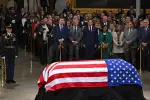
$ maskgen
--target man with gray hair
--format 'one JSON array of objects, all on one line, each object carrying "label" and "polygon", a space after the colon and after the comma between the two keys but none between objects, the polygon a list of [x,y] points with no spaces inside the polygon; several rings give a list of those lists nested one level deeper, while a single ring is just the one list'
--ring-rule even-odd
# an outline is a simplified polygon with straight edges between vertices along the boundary
[{"label": "man with gray hair", "polygon": [[141,57],[142,61],[140,62],[142,62],[142,66],[141,70],[143,71],[147,70],[150,71],[150,61],[149,63],[150,59],[150,56],[149,58],[150,54],[150,32],[149,21],[150,20],[146,19],[142,22],[144,22],[144,26],[143,29],[142,29],[138,32],[138,36],[139,44],[141,47],[142,52],[141,50],[142,56]]},{"label": "man with gray hair", "polygon": [[[82,33],[82,29],[83,28],[79,27],[79,21],[78,17],[74,17],[73,20],[73,25],[74,26],[70,27],[69,38],[70,42],[69,47],[69,52],[70,56],[69,54],[69,60],[73,60],[74,57],[76,61],[77,60],[79,59],[79,47],[81,39],[83,35]],[[75,58],[74,56],[75,54]]]},{"label": "man with gray hair", "polygon": [[136,57],[137,43],[137,31],[138,30],[134,29],[133,24],[134,23],[130,22],[128,24],[127,22],[127,27],[124,31],[124,35],[125,49],[125,55],[126,61],[127,61],[133,64],[134,66],[136,63]]}]

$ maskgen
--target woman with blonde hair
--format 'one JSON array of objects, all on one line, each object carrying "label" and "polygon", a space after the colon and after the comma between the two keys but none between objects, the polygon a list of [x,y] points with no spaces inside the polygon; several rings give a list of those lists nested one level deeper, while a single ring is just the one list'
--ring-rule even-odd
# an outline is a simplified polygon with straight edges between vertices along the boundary
[{"label": "woman with blonde hair", "polygon": [[115,31],[113,33],[112,31],[113,43],[113,47],[112,52],[115,58],[119,58],[123,59],[124,57],[124,47],[123,46],[124,42],[124,38],[123,40],[124,33],[122,29],[122,26],[119,24],[118,23],[115,27]]}]

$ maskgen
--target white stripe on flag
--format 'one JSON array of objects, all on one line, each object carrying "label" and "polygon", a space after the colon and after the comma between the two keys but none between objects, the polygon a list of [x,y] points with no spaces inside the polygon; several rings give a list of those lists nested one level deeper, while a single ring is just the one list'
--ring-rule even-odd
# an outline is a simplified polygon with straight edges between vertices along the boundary
[{"label": "white stripe on flag", "polygon": [[47,82],[49,74],[47,73],[49,73],[49,69],[52,68],[53,68],[53,66],[57,63],[59,62],[54,62],[56,63],[51,63],[53,64],[49,65],[49,67],[44,69],[43,74],[45,83],[46,82]]},{"label": "white stripe on flag", "polygon": [[69,68],[57,69],[53,70],[50,72],[49,73],[49,77],[51,77],[53,75],[63,73],[79,73],[77,72],[81,73],[88,72],[86,73],[97,72],[108,72],[107,66],[106,68]]},{"label": "white stripe on flag", "polygon": [[85,82],[83,83],[90,82],[108,82],[108,77],[72,77],[68,78],[62,78],[56,79],[51,82],[49,82],[49,83],[45,85],[45,89],[51,88],[52,87],[58,84],[65,83],[79,82]]},{"label": "white stripe on flag", "polygon": [[89,64],[87,65],[94,64],[105,64],[105,61],[103,60],[99,60],[101,61],[82,61],[81,63],[81,61],[67,62],[60,62],[57,64],[56,65],[56,66],[67,65],[84,65]]}]

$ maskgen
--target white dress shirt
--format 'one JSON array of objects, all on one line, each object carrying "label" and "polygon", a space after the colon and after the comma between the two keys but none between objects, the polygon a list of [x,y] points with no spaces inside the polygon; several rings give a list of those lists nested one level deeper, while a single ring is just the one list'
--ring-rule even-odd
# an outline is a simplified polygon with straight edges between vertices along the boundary
[{"label": "white dress shirt", "polygon": [[27,20],[28,19],[24,18],[22,20],[22,25],[24,28],[25,23]]},{"label": "white dress shirt", "polygon": [[47,41],[48,37],[47,39],[47,33],[49,30],[46,24],[42,26],[45,30],[43,32],[43,40],[46,41]]}]

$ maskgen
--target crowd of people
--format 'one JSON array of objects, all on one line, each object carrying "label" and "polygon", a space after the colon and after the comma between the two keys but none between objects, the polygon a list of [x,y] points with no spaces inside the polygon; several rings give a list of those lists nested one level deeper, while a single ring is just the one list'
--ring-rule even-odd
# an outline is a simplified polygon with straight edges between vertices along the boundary
[{"label": "crowd of people", "polygon": [[55,12],[51,14],[47,13],[42,8],[37,12],[32,11],[26,13],[24,9],[21,9],[21,13],[16,13],[14,8],[12,6],[8,11],[8,12],[4,14],[1,9],[0,17],[0,21],[1,37],[5,32],[5,28],[11,28],[9,27],[5,27],[9,24],[13,25],[12,26],[12,31],[16,36],[18,42],[17,43],[19,47],[24,49],[29,52],[31,52],[37,57],[39,57],[41,64],[49,64],[55,61],[78,60],[106,59],[116,58],[120,58],[125,60],[131,63],[137,67],[137,69],[141,69],[142,71],[146,71],[146,70],[150,71],[150,31],[149,26],[150,14],[145,14],[141,13],[141,15],[136,19],[136,14],[134,9],[132,8],[125,12],[121,9],[118,10],[118,13],[114,13],[113,11],[102,11],[98,10],[92,13],[80,13],[80,10],[75,11],[70,8],[67,2],[67,6],[62,13],[59,14]]}]

